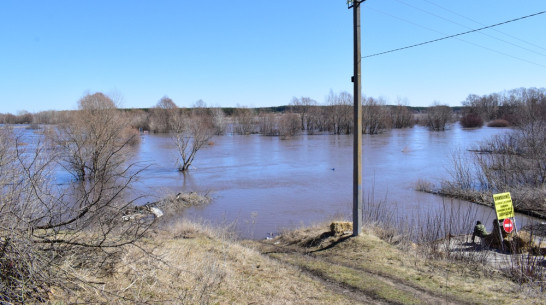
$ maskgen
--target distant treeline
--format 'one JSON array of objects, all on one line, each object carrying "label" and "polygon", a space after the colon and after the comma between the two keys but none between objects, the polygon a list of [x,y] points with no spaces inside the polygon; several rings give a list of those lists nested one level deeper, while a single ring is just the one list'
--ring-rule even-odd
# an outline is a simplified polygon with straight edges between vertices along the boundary
[{"label": "distant treeline", "polygon": [[[20,111],[16,114],[6,113],[0,113],[0,124],[57,124],[66,121],[66,117],[70,116],[75,110],[63,110],[59,111],[51,110],[34,113],[31,113],[27,111]],[[284,105],[280,106],[262,107],[249,108],[258,113],[281,113],[290,112],[294,107],[290,105]],[[154,111],[154,108],[147,107],[149,108],[120,108],[119,110],[130,114],[139,112],[150,113]],[[247,107],[213,107],[222,111],[225,115],[229,117],[234,115],[238,109]],[[425,113],[429,107],[419,106],[404,106],[414,113]],[[460,112],[463,107],[461,106],[456,106],[454,107],[450,107],[455,113]],[[315,107],[329,107],[326,105],[316,105]],[[386,105],[386,107],[397,107],[393,105]]]},{"label": "distant treeline", "polygon": [[[309,133],[351,134],[353,130],[353,97],[347,92],[335,93],[331,91],[325,101],[322,105],[309,97],[293,98],[289,105],[252,108],[243,106],[235,107],[208,107],[201,99],[190,108],[178,107],[169,97],[163,97],[153,108],[119,109],[131,122],[131,127],[139,130],[160,133],[173,131],[169,123],[169,114],[177,113],[192,116],[200,115],[208,117],[216,129],[216,133],[249,134],[258,133],[266,135],[291,136],[303,131]],[[444,130],[448,123],[459,120],[463,127],[478,127],[489,121],[492,126],[519,125],[530,119],[525,116],[534,115],[546,115],[546,88],[521,88],[482,96],[470,95],[462,102],[463,106],[453,107],[437,104],[427,107],[410,107],[401,102],[396,105],[387,105],[384,99],[369,97],[362,99],[363,134],[377,134],[393,128],[407,128],[417,124],[423,125],[439,131]],[[71,111],[44,111],[33,114],[24,111],[17,114],[0,114],[0,123],[9,124],[61,124],[69,121],[76,110]]]},{"label": "distant treeline", "polygon": [[[283,106],[250,108],[246,107],[208,107],[204,105],[187,108],[180,108],[175,105],[169,108],[164,108],[157,106],[152,108],[126,109],[118,109],[122,114],[129,119],[133,128],[143,131],[158,133],[172,132],[168,119],[175,113],[187,116],[195,116],[197,112],[213,121],[218,134],[230,133],[235,134],[254,134],[258,133],[271,136],[292,136],[304,131],[310,133],[350,134],[353,130],[353,110],[352,97],[348,94],[343,97],[337,96],[333,103],[325,105],[320,105],[308,98],[295,99],[292,104]],[[371,134],[379,133],[392,128],[402,128],[411,127],[417,123],[426,124],[426,114],[430,111],[428,107],[412,107],[401,105],[386,105],[380,100],[369,98],[363,102],[363,119],[364,125],[363,132]],[[0,114],[0,123],[7,124],[61,124],[69,122],[78,110],[67,110],[65,111],[44,111],[33,114],[28,112],[21,112],[16,115],[10,114]],[[452,108],[445,106],[451,118]]]}]

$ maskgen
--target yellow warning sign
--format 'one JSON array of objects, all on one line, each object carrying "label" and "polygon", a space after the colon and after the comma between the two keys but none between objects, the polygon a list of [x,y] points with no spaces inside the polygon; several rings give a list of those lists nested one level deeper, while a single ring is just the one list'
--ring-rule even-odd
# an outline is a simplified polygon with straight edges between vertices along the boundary
[{"label": "yellow warning sign", "polygon": [[514,211],[511,196],[509,192],[504,193],[496,194],[493,195],[496,213],[499,220],[514,217]]}]

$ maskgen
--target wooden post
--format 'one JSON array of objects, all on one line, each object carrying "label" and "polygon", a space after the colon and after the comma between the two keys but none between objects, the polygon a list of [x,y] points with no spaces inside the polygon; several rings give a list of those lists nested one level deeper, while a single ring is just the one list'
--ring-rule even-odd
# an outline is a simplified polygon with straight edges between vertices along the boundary
[{"label": "wooden post", "polygon": [[354,137],[353,146],[353,236],[358,236],[362,230],[362,105],[361,101],[362,97],[361,88],[361,37],[360,14],[360,4],[366,0],[348,1],[349,8],[353,8],[354,38],[354,73],[352,79],[354,86],[354,92],[353,96],[354,102],[354,118],[353,131]]}]

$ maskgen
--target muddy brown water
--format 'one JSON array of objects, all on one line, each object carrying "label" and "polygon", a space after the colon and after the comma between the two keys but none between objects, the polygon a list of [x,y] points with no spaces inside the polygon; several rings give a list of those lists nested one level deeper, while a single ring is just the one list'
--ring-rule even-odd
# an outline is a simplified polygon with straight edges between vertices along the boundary
[{"label": "muddy brown water", "polygon": [[[155,135],[145,134],[136,152],[134,160],[150,165],[137,184],[138,190],[150,195],[150,200],[181,191],[193,191],[211,194],[214,199],[209,205],[190,209],[180,216],[204,220],[213,224],[232,225],[241,236],[247,238],[264,238],[270,234],[335,218],[351,219],[352,207],[352,135],[303,135],[285,140],[275,137],[256,135],[243,136],[231,135],[213,137],[210,145],[199,151],[190,171],[184,174],[177,171],[177,157],[175,147],[169,135]],[[390,131],[380,135],[363,135],[363,201],[385,202],[384,206],[399,217],[417,226],[425,214],[449,210],[453,217],[467,217],[465,211],[473,210],[472,222],[478,219],[489,225],[494,217],[493,209],[463,201],[446,199],[435,195],[414,191],[417,180],[422,179],[438,184],[443,179],[448,179],[452,152],[473,148],[480,142],[493,136],[509,132],[509,129],[487,128],[463,129],[456,123],[445,132],[434,132],[422,127]],[[518,216],[518,227],[526,223],[529,218]]]}]

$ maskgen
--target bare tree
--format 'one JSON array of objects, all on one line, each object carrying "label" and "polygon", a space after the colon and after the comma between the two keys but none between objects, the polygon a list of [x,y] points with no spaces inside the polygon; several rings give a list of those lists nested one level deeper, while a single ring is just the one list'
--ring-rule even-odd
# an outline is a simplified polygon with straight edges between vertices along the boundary
[{"label": "bare tree", "polygon": [[413,113],[411,111],[407,106],[407,99],[403,99],[399,97],[397,99],[397,105],[391,108],[390,111],[392,126],[394,128],[402,128],[413,127],[414,123]]},{"label": "bare tree", "polygon": [[496,94],[485,95],[480,97],[471,93],[462,104],[470,110],[467,112],[478,114],[486,121],[492,120],[498,118],[499,114],[500,100],[500,95]]},{"label": "bare tree", "polygon": [[351,94],[344,91],[338,94],[336,94],[331,90],[327,98],[327,103],[330,108],[328,113],[329,115],[329,129],[335,134],[350,134],[352,130],[352,124],[353,120],[352,113],[352,102],[353,98]]},{"label": "bare tree", "polygon": [[149,125],[151,130],[155,132],[167,132],[173,129],[171,123],[172,117],[176,114],[178,107],[173,101],[173,100],[166,96],[165,96],[160,99],[156,105],[151,111],[152,112]]},{"label": "bare tree", "polygon": [[215,131],[215,135],[224,135],[226,132],[227,124],[227,120],[224,112],[221,107],[216,107],[210,109],[212,117],[212,123],[214,127]]},{"label": "bare tree", "polygon": [[194,112],[188,115],[180,113],[172,118],[173,132],[173,139],[177,147],[179,159],[179,163],[178,167],[179,171],[187,171],[190,167],[197,153],[203,146],[207,144],[214,134],[216,130],[213,123],[213,117],[207,114],[202,106],[203,104],[198,102],[194,108]]},{"label": "bare tree", "polygon": [[313,107],[317,105],[316,101],[308,97],[304,97],[298,98],[294,97],[291,102],[290,105],[295,113],[298,113],[300,117],[301,121],[301,130],[305,130],[308,129],[308,122],[309,118],[308,115],[310,111]]},{"label": "bare tree", "polygon": [[313,134],[316,132],[322,132],[328,130],[327,122],[328,118],[326,114],[323,106],[312,107],[308,112],[307,129],[307,134]]},{"label": "bare tree", "polygon": [[273,113],[269,112],[265,112],[261,114],[260,119],[260,132],[262,135],[271,136],[275,136],[279,135],[278,120],[277,116]]},{"label": "bare tree", "polygon": [[433,106],[429,107],[427,111],[427,123],[430,128],[436,131],[441,131],[445,130],[446,125],[452,118],[452,110],[449,106],[445,105],[441,105],[436,102]]},{"label": "bare tree", "polygon": [[371,97],[363,100],[363,107],[362,111],[363,119],[363,128],[362,132],[369,134],[377,134],[390,127],[390,122],[384,99],[375,99]]},{"label": "bare tree", "polygon": [[242,135],[247,135],[251,134],[255,132],[254,111],[247,107],[243,106],[238,106],[234,112],[234,116],[236,121],[235,132]]},{"label": "bare tree", "polygon": [[122,166],[126,156],[125,151],[133,139],[137,135],[133,134],[127,138],[125,130],[130,127],[129,122],[118,110],[113,100],[101,93],[84,96],[78,103],[78,111],[74,113],[69,123],[61,125],[54,140],[63,150],[61,165],[78,180],[85,180],[89,178],[96,179],[102,178],[108,175],[104,170],[114,170]]},{"label": "bare tree", "polygon": [[285,113],[280,116],[279,123],[278,122],[279,135],[283,138],[288,138],[296,135],[299,134],[300,130],[300,118],[297,114],[291,113]]},{"label": "bare tree", "polygon": [[520,126],[523,126],[541,121],[543,121],[546,116],[546,89],[544,88],[539,89],[535,88],[520,88],[512,90],[508,93],[511,101],[511,106],[516,109],[513,114],[515,118],[514,123]]}]

